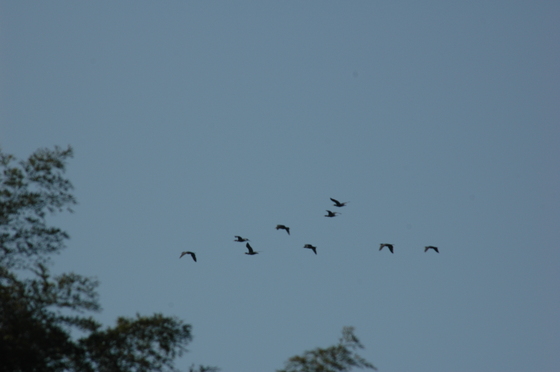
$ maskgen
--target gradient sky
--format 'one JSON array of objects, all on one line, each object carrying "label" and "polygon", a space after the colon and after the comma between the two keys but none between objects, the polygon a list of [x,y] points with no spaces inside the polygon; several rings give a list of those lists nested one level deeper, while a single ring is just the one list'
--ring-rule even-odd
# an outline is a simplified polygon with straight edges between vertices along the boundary
[{"label": "gradient sky", "polygon": [[[307,1],[240,1],[230,2],[152,1],[38,2],[1,0],[0,5],[0,144],[5,152],[25,158],[37,148],[72,145],[76,153],[67,170],[79,202],[73,214],[61,214],[50,221],[71,233],[68,249],[55,258],[54,272],[71,271],[99,278],[102,310],[97,319],[111,326],[117,317],[158,312],[177,316],[193,326],[194,340],[177,366],[185,370],[192,363],[218,366],[225,372],[276,370],[291,356],[313,348],[335,344],[344,325],[352,326],[365,347],[360,353],[382,371],[560,371],[560,47],[560,1]],[[350,202],[336,218],[323,218],[326,209],[334,210],[329,197]],[[234,235],[247,236],[260,255],[246,256],[243,244],[233,242]],[[199,262],[178,257],[183,250],[195,251]],[[377,248],[384,242],[395,244],[395,254]],[[424,245],[437,245],[441,253],[423,252]],[[273,228],[280,223],[291,227],[291,235]],[[318,254],[302,248],[306,242],[317,246]]]}]

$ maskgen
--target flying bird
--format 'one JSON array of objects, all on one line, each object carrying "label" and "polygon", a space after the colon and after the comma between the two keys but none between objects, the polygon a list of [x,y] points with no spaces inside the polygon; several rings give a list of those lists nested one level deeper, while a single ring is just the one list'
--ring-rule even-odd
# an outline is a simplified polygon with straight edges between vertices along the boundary
[{"label": "flying bird", "polygon": [[393,249],[393,244],[383,243],[379,245],[381,246],[380,247],[379,250],[381,251],[384,247],[388,247],[388,248],[392,254],[393,252],[394,254]]},{"label": "flying bird", "polygon": [[324,216],[327,217],[334,217],[338,214],[341,214],[338,212],[333,212],[329,210],[326,210],[328,214]]},{"label": "flying bird", "polygon": [[424,248],[424,252],[426,252],[430,249],[432,249],[436,252],[439,253],[439,251],[437,247],[433,246],[427,246]]},{"label": "flying bird", "polygon": [[313,250],[314,253],[317,254],[316,249],[318,247],[314,246],[310,245],[312,244],[306,244],[305,243],[304,248],[307,248]]},{"label": "flying bird", "polygon": [[249,239],[243,238],[240,236],[235,236],[236,239],[233,241],[240,242],[244,242],[249,241]]},{"label": "flying bird", "polygon": [[255,255],[259,253],[255,251],[254,251],[248,242],[247,244],[246,242],[246,247],[248,250],[248,252],[245,252],[245,254],[250,255]]},{"label": "flying bird", "polygon": [[185,251],[181,253],[180,257],[181,259],[184,255],[188,254],[191,255],[192,258],[196,263],[197,259],[195,253],[190,251]]},{"label": "flying bird", "polygon": [[346,205],[349,202],[340,202],[337,200],[333,198],[331,198],[329,199],[335,203],[334,206],[338,207],[342,207]]},{"label": "flying bird", "polygon": [[290,235],[290,228],[285,226],[286,225],[277,225],[276,228],[277,230],[282,229],[286,230],[289,235]]}]

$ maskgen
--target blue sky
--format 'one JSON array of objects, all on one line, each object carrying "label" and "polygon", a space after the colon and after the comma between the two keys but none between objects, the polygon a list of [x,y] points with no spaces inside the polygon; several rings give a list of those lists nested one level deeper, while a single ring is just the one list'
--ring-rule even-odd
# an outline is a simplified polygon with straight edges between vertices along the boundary
[{"label": "blue sky", "polygon": [[[560,367],[560,249],[560,73],[560,3],[549,1],[480,1],[228,2],[148,1],[44,2],[0,1],[0,144],[4,151],[24,158],[37,148],[72,145],[76,153],[67,170],[79,202],[74,214],[57,215],[52,221],[71,233],[68,249],[56,258],[55,271],[72,271],[99,278],[102,310],[97,319],[112,325],[117,316],[158,312],[176,316],[193,325],[194,341],[177,365],[185,370],[191,363],[215,365],[226,371],[275,371],[291,356],[312,348],[335,344],[344,325],[351,325],[366,348],[360,353],[383,371],[557,371]],[[322,217],[331,206],[330,197],[350,202],[335,219]],[[243,244],[233,242],[234,235],[247,236],[260,255],[246,256]],[[395,254],[377,249],[384,242],[395,244]],[[185,250],[195,251],[199,262],[178,255]],[[273,229],[279,222],[291,227],[291,235]],[[440,254],[422,251],[425,245],[439,246]],[[306,242],[317,246],[318,254],[302,248]]]}]

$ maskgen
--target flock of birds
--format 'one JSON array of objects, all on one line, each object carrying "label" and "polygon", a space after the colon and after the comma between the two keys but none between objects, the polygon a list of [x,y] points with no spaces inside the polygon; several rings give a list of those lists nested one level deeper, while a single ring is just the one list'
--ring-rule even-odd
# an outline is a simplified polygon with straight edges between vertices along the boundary
[{"label": "flock of birds", "polygon": [[[255,255],[259,253],[258,251],[254,251],[249,242],[249,239],[241,237],[236,235],[234,241],[237,242],[246,242],[246,247],[248,251],[244,254],[251,255]],[[385,247],[387,247],[391,253],[394,253],[394,245],[387,243],[381,243],[379,250],[380,251]],[[349,202],[340,202],[334,198],[330,198],[330,199],[335,207],[343,207]],[[190,255],[195,262],[197,261],[196,254],[191,251],[185,251],[181,253],[180,258],[186,255]],[[290,228],[284,225],[280,224],[276,226],[276,230],[285,230],[290,236]],[[310,244],[305,244],[303,248],[310,249],[317,255],[317,247]],[[432,246],[424,246],[424,253],[431,249],[438,253],[439,253],[438,247]],[[327,215],[324,217],[334,217],[341,213],[338,212],[334,212],[326,209]]]}]

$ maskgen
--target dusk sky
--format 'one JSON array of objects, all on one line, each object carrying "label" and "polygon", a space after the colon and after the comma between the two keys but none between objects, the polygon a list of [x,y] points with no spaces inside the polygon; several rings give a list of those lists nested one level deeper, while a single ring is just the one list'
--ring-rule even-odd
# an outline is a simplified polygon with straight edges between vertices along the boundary
[{"label": "dusk sky", "polygon": [[[220,367],[223,372],[274,372],[291,356],[336,343],[344,326],[352,326],[365,348],[358,352],[383,372],[560,371],[560,1],[142,1],[0,1],[0,145],[3,151],[24,159],[38,148],[71,145],[75,153],[67,172],[78,200],[74,213],[57,214],[48,221],[71,234],[67,249],[54,258],[54,273],[72,271],[99,279],[102,312],[93,315],[105,325],[113,325],[117,317],[158,312],[192,323],[194,340],[176,366],[184,371],[193,363]],[[246,236],[259,255],[245,255],[244,243],[234,242],[234,235]],[[333,207],[330,197],[350,202],[342,208]],[[380,243],[394,243],[394,254],[379,248]],[[187,250],[197,253],[198,262],[179,254]],[[274,228],[279,223],[290,227],[290,235]],[[334,218],[325,218],[326,210],[342,212]],[[426,245],[438,246],[439,252],[423,252]],[[317,255],[302,246],[317,245]]]}]

